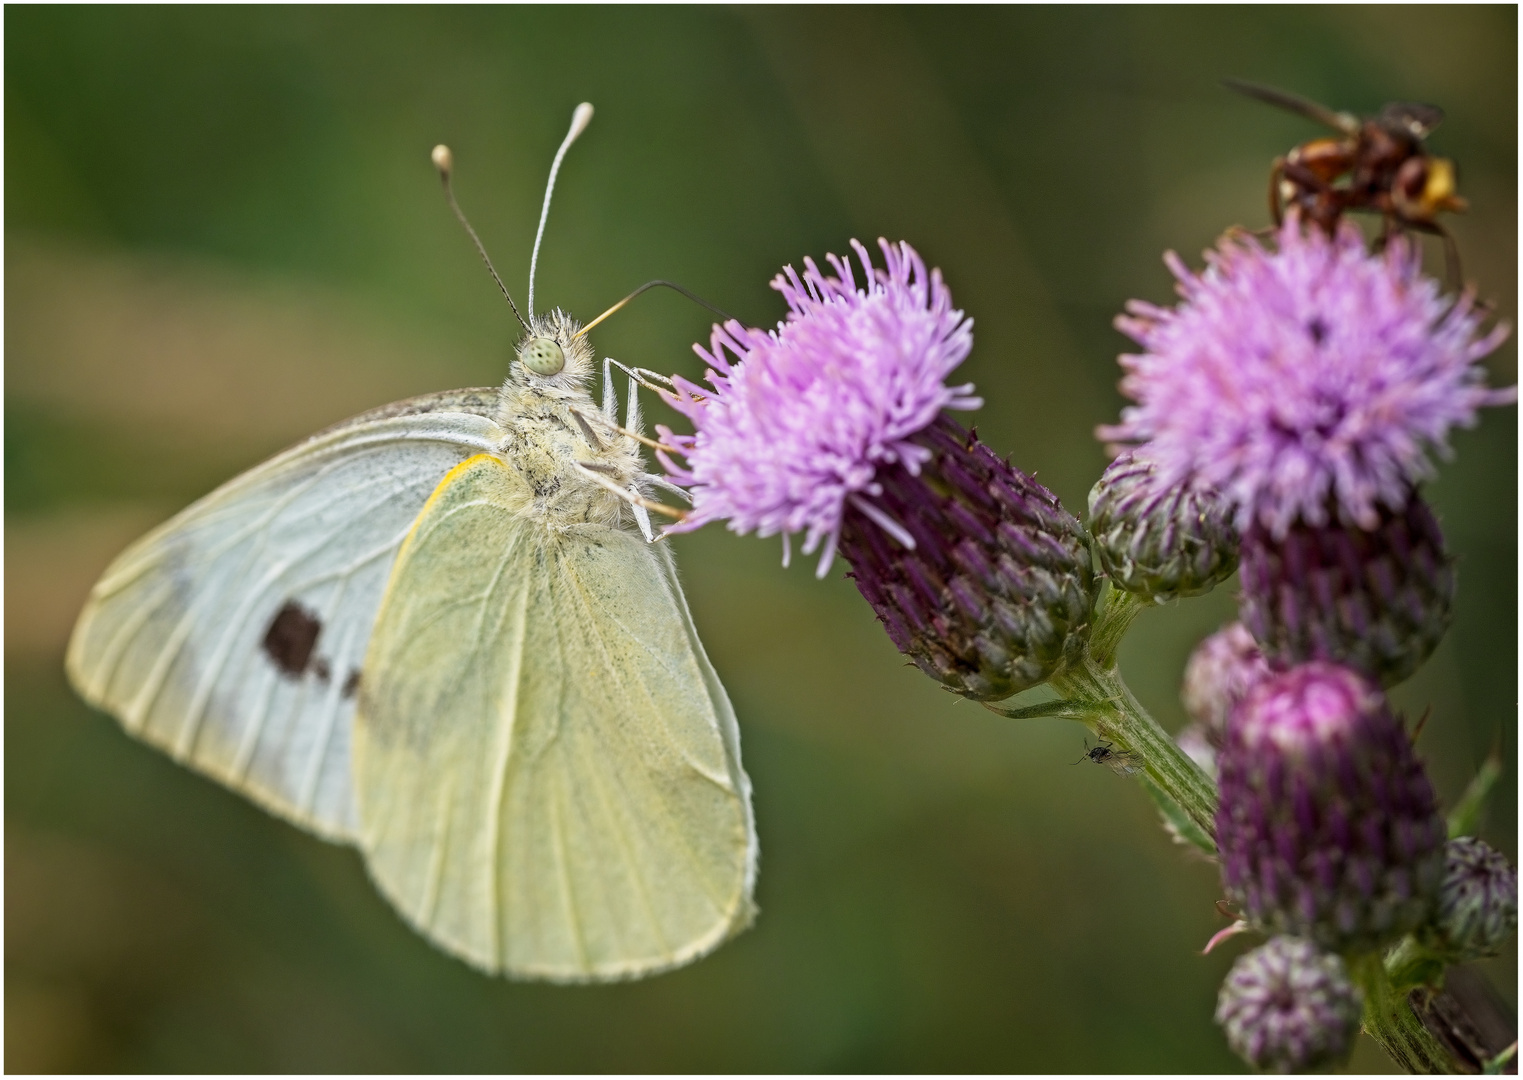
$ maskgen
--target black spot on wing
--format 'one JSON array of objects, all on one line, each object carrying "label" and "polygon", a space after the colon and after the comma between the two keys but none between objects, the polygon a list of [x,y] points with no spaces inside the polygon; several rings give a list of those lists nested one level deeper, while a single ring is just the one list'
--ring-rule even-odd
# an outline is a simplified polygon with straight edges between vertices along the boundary
[{"label": "black spot on wing", "polygon": [[359,687],[361,679],[361,671],[358,669],[351,669],[343,684],[341,691],[342,698],[353,698]]},{"label": "black spot on wing", "polygon": [[307,670],[321,629],[321,624],[316,615],[293,601],[287,601],[275,615],[262,642],[262,649],[283,675],[297,680]]}]

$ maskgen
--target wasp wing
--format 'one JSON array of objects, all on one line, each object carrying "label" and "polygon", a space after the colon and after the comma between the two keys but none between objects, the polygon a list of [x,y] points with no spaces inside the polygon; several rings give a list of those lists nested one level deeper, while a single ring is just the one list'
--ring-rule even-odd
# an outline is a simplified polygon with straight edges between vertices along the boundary
[{"label": "wasp wing", "polygon": [[1275,107],[1292,112],[1349,135],[1355,134],[1359,129],[1359,119],[1351,114],[1336,112],[1324,106],[1295,94],[1275,88],[1237,79],[1223,79],[1222,84],[1227,88]]},{"label": "wasp wing", "polygon": [[733,710],[698,639],[666,547],[607,526],[580,524],[553,528],[530,517],[523,482],[496,457],[483,456],[461,464],[438,488],[396,561],[368,653],[355,728],[354,761],[363,850],[378,886],[412,924],[438,945],[486,971],[565,982],[633,978],[685,963],[704,954],[750,923],[757,843]]},{"label": "wasp wing", "polygon": [[1393,102],[1385,105],[1378,115],[1379,121],[1390,130],[1412,137],[1419,141],[1425,140],[1443,121],[1445,114],[1441,108],[1433,105],[1413,102]]},{"label": "wasp wing", "polygon": [[116,716],[128,731],[280,815],[333,840],[353,839],[356,827],[349,762],[350,730],[361,664],[395,553],[438,480],[464,457],[496,445],[495,390],[440,393],[383,407],[321,432],[222,486],[128,548],[96,583],[72,634],[66,664],[70,680],[85,699]]}]

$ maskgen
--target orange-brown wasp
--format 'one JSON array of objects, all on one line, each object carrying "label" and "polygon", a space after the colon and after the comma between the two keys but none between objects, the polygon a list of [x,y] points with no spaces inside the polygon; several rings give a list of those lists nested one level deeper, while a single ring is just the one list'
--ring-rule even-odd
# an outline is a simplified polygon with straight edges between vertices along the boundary
[{"label": "orange-brown wasp", "polygon": [[1269,204],[1276,226],[1282,221],[1285,206],[1297,207],[1303,216],[1331,234],[1344,212],[1377,212],[1384,220],[1382,241],[1395,230],[1408,229],[1442,237],[1451,282],[1460,281],[1459,255],[1451,235],[1436,219],[1441,212],[1462,212],[1468,205],[1457,193],[1454,162],[1428,153],[1423,143],[1445,116],[1437,106],[1407,102],[1388,103],[1374,116],[1363,118],[1329,108],[1287,92],[1239,80],[1223,80],[1227,88],[1305,117],[1339,132],[1336,136],[1311,139],[1274,160],[1270,181]]}]

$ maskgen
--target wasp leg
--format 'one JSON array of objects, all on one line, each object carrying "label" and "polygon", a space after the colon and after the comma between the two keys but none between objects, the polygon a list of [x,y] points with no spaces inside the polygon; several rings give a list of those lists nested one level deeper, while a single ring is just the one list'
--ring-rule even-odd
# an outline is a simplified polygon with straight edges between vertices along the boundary
[{"label": "wasp leg", "polygon": [[1449,280],[1450,288],[1454,291],[1459,291],[1464,287],[1462,267],[1457,243],[1452,235],[1444,226],[1435,224],[1434,228],[1440,236],[1444,244],[1446,268],[1446,276]]},{"label": "wasp leg", "polygon": [[1457,244],[1452,235],[1444,226],[1436,222],[1420,221],[1407,221],[1406,225],[1413,230],[1440,237],[1443,243],[1446,269],[1446,284],[1453,292],[1463,288],[1462,266]]},{"label": "wasp leg", "polygon": [[1283,224],[1283,209],[1281,204],[1279,187],[1283,176],[1285,164],[1284,156],[1275,158],[1272,167],[1268,191],[1270,212],[1275,228],[1278,229]]},{"label": "wasp leg", "polygon": [[1275,226],[1271,225],[1256,229],[1252,229],[1239,225],[1232,225],[1225,230],[1224,237],[1234,239],[1252,238],[1260,240],[1266,239],[1275,235],[1277,230]]},{"label": "wasp leg", "polygon": [[1284,179],[1296,189],[1293,199],[1294,205],[1300,208],[1303,218],[1310,220],[1330,235],[1334,234],[1338,222],[1346,207],[1345,192],[1304,166],[1281,158],[1280,171]]}]

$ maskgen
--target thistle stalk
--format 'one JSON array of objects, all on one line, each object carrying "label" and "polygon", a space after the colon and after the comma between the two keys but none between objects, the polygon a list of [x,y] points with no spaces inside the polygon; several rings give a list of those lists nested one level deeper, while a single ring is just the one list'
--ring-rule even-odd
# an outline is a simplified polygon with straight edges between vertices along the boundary
[{"label": "thistle stalk", "polygon": [[[1082,661],[1065,669],[1050,681],[1060,699],[1022,709],[995,702],[982,703],[990,710],[1008,716],[1055,716],[1083,722],[1095,735],[1134,755],[1143,764],[1138,779],[1177,827],[1183,821],[1194,828],[1175,828],[1179,835],[1215,856],[1216,784],[1156,722],[1128,688],[1116,663],[1117,645],[1148,601],[1119,590],[1109,588]],[[1432,963],[1415,966],[1411,939],[1394,949],[1386,963],[1373,954],[1353,960],[1349,966],[1364,995],[1363,1029],[1405,1072],[1451,1075],[1465,1070],[1415,1013],[1408,998],[1416,983],[1435,974]]]},{"label": "thistle stalk", "polygon": [[1214,854],[1215,820],[1217,801],[1215,783],[1156,722],[1128,688],[1116,664],[1116,648],[1130,625],[1149,602],[1120,590],[1110,589],[1083,656],[1049,680],[1061,699],[1026,711],[999,703],[984,702],[986,708],[1006,716],[1056,715],[1082,722],[1099,738],[1109,741],[1141,763],[1140,775],[1155,799],[1166,799],[1165,814],[1175,807],[1194,829],[1181,832],[1209,854]]},{"label": "thistle stalk", "polygon": [[1152,782],[1206,837],[1214,840],[1217,799],[1214,782],[1178,745],[1169,734],[1162,729],[1130,691],[1114,664],[1104,665],[1090,655],[1052,680],[1053,684],[1065,698],[1086,712],[1084,723],[1099,737],[1132,754],[1141,764],[1141,776]]},{"label": "thistle stalk", "polygon": [[1364,994],[1363,1031],[1374,1039],[1398,1066],[1409,1074],[1453,1074],[1464,1071],[1438,1040],[1429,1032],[1410,1006],[1409,992],[1395,984],[1379,956],[1370,955],[1351,962],[1350,967]]}]

